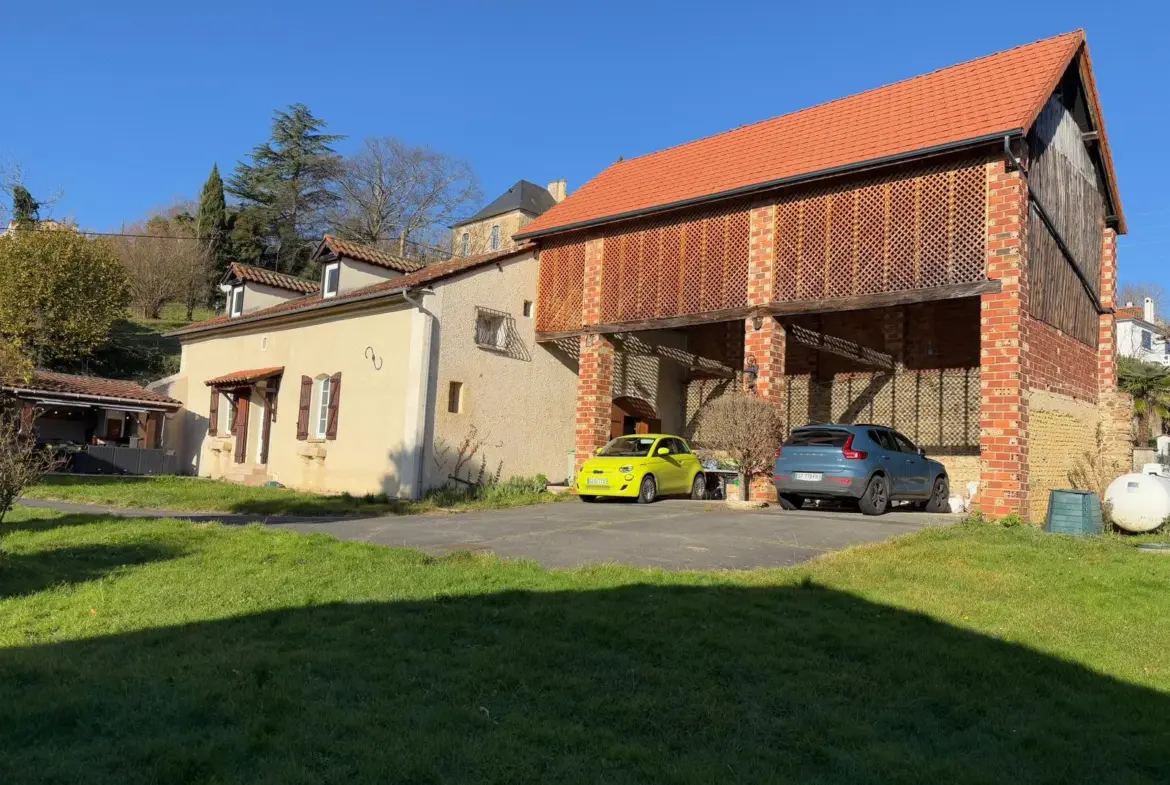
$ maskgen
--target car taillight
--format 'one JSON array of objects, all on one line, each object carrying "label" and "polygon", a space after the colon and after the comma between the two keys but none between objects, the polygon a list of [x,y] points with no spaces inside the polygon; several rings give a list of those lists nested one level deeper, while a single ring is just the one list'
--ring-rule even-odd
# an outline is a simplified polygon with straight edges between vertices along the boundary
[{"label": "car taillight", "polygon": [[777,448],[776,455],[775,457],[778,459],[781,457],[783,448],[782,445]]},{"label": "car taillight", "polygon": [[852,449],[854,437],[851,433],[842,447],[842,454],[845,459],[850,460],[865,460],[868,456],[867,452]]}]

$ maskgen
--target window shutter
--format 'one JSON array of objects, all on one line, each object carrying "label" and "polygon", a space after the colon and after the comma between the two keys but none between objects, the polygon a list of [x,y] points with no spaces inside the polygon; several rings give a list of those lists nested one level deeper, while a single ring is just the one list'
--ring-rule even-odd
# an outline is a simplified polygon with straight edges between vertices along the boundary
[{"label": "window shutter", "polygon": [[326,432],[326,439],[331,440],[336,439],[337,433],[339,404],[341,396],[341,374],[340,372],[333,375],[330,380],[330,390]]},{"label": "window shutter", "polygon": [[219,392],[216,388],[212,388],[209,412],[208,429],[209,436],[216,436],[218,432],[218,418],[219,400],[220,396]]},{"label": "window shutter", "polygon": [[304,441],[308,439],[308,434],[313,383],[313,379],[307,376],[302,376],[301,381],[299,405],[296,436],[297,440]]}]

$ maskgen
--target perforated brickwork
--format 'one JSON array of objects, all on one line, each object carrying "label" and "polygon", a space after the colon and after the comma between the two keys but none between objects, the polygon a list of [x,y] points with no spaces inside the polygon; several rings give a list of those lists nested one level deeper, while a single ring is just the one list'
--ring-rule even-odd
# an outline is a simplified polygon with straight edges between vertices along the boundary
[{"label": "perforated brickwork", "polygon": [[983,164],[951,169],[940,167],[916,174],[891,176],[844,189],[837,186],[790,197],[778,202],[775,232],[776,262],[774,288],[775,301],[819,300],[981,281],[986,277],[986,184]]},{"label": "perforated brickwork", "polygon": [[553,332],[573,330],[582,327],[582,296],[584,281],[585,255],[585,241],[581,240],[577,242],[551,242],[540,249],[540,257],[536,330],[543,332]]},{"label": "perforated brickwork", "polygon": [[601,323],[605,324],[708,312],[747,305],[749,250],[749,215],[746,209],[708,211],[682,220],[676,215],[654,219],[606,237],[603,254],[601,289]]}]

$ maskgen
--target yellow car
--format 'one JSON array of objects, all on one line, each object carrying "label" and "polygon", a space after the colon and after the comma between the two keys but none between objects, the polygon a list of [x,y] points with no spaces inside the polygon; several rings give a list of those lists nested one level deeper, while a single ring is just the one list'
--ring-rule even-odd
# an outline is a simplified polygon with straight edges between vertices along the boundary
[{"label": "yellow car", "polygon": [[639,503],[650,503],[660,496],[671,495],[686,495],[698,499],[704,498],[706,483],[701,464],[685,440],[677,436],[661,434],[638,434],[615,438],[585,462],[576,480],[576,489],[583,502],[594,502],[599,497],[616,497],[637,498]]}]

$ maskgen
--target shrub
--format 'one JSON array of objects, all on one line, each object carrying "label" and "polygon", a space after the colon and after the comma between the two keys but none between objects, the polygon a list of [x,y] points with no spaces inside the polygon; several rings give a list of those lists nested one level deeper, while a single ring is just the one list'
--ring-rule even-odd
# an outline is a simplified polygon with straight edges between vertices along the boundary
[{"label": "shrub", "polygon": [[704,447],[725,453],[734,460],[744,479],[743,486],[745,500],[753,477],[770,471],[774,463],[777,449],[781,443],[783,424],[778,410],[772,403],[745,392],[732,392],[715,399],[706,405],[700,413],[698,427]]},{"label": "shrub", "polygon": [[10,408],[0,411],[0,523],[27,486],[35,483],[45,474],[61,464],[52,447],[38,446],[31,434],[21,433],[19,410]]}]

